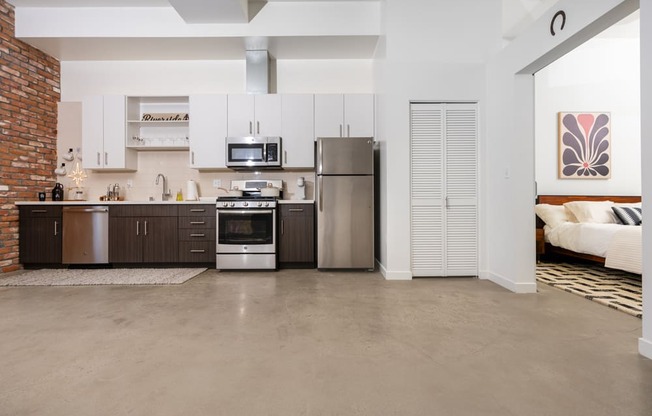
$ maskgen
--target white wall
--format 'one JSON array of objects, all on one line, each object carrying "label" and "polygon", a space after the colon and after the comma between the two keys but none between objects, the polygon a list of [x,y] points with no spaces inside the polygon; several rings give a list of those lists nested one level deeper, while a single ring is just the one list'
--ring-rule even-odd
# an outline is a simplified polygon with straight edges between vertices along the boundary
[{"label": "white wall", "polygon": [[[640,43],[638,38],[611,38],[608,31],[582,45],[535,74],[535,106],[536,174],[538,194],[587,195],[640,195],[641,190],[640,127]],[[602,180],[558,179],[558,126],[557,115],[558,111],[571,112],[610,112],[612,120],[611,178]]]},{"label": "white wall", "polygon": [[501,13],[500,0],[467,0],[451,2],[435,2],[428,0],[385,0],[383,4],[383,35],[377,51],[374,73],[377,96],[377,139],[381,148],[380,186],[381,192],[381,246],[380,267],[387,279],[410,279],[410,209],[409,102],[419,100],[444,101],[480,101],[481,125],[483,120],[485,89],[485,67],[483,63],[487,55],[500,47]]},{"label": "white wall", "polygon": [[[67,103],[78,103],[84,95],[105,94],[146,95],[183,95],[209,93],[245,93],[245,61],[69,61],[61,63],[61,101]],[[84,183],[90,199],[96,199],[105,192],[108,184],[119,183],[127,198],[133,200],[145,200],[151,196],[161,200],[161,186],[155,186],[156,175],[160,172],[168,177],[173,196],[180,188],[185,193],[187,180],[192,179],[198,183],[201,196],[213,196],[222,192],[212,186],[213,179],[221,179],[223,187],[229,187],[229,180],[253,178],[256,174],[229,172],[202,172],[189,168],[188,151],[140,151],[138,155],[138,171],[129,173],[101,172],[86,171],[88,177]],[[276,62],[277,93],[324,93],[347,92],[356,93],[373,92],[372,67],[371,60],[290,60]],[[76,149],[81,146],[81,105],[61,105],[58,142],[59,159],[70,148]],[[301,175],[307,179],[307,199],[312,198],[314,186],[314,173],[310,171],[284,172],[262,175],[268,179],[283,179],[286,185],[285,198],[291,198],[296,190],[296,178]],[[66,188],[72,187],[72,180],[67,177],[58,177]],[[132,188],[126,189],[126,183],[129,179],[134,183]]]}]

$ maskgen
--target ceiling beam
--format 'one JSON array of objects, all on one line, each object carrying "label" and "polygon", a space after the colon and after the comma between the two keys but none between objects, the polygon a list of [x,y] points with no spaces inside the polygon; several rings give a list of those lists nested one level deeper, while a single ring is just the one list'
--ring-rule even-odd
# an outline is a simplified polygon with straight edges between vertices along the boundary
[{"label": "ceiling beam", "polygon": [[194,24],[197,23],[246,23],[249,21],[248,8],[248,0],[169,0],[169,2],[186,23]]}]

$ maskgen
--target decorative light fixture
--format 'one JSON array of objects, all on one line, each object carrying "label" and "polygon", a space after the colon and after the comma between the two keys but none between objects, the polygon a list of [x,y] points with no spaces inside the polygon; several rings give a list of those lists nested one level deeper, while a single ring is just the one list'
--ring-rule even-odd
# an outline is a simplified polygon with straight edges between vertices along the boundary
[{"label": "decorative light fixture", "polygon": [[85,171],[80,168],[79,161],[77,161],[73,170],[68,176],[75,184],[77,188],[80,188],[83,182],[83,180],[87,178]]}]

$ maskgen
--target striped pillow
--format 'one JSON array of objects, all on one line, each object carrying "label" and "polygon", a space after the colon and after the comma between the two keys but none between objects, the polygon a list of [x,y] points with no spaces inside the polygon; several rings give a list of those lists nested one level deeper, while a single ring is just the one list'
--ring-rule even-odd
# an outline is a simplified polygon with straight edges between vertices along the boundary
[{"label": "striped pillow", "polygon": [[636,207],[618,206],[614,206],[611,208],[621,222],[626,225],[640,225],[642,222],[642,208]]}]

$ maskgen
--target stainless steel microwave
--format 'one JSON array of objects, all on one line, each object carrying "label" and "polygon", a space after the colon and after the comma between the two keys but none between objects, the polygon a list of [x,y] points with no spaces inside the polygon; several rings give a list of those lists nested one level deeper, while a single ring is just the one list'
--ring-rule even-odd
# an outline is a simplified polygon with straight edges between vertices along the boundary
[{"label": "stainless steel microwave", "polygon": [[280,168],[282,151],[281,148],[281,137],[266,137],[253,136],[249,137],[226,137],[226,166],[232,168],[246,169],[249,168]]}]

